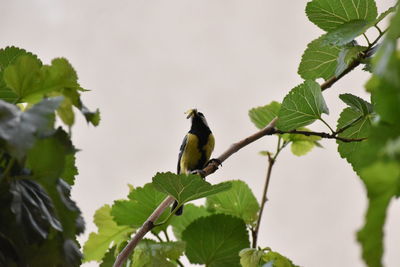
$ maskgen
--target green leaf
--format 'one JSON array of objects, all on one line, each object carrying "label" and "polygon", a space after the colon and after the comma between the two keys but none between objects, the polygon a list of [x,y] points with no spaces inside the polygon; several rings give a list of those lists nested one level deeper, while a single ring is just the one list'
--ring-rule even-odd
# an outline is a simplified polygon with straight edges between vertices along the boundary
[{"label": "green leaf", "polygon": [[259,205],[253,193],[246,183],[242,181],[238,180],[233,180],[235,181],[230,181],[232,185],[231,189],[221,193],[207,197],[206,206],[209,211],[231,215],[238,217],[244,220],[247,224],[254,225],[257,221],[259,209]]},{"label": "green leaf", "polygon": [[308,44],[307,48],[302,56],[301,62],[298,69],[298,74],[304,79],[309,79],[314,80],[318,78],[323,78],[326,80],[334,76],[337,63],[338,56],[340,51],[339,47],[331,45],[327,45],[324,41],[325,36],[324,35]]},{"label": "green leaf", "polygon": [[362,257],[369,266],[382,266],[383,244],[383,230],[386,216],[387,208],[391,200],[395,195],[399,187],[400,181],[400,167],[398,163],[390,162],[388,163],[378,162],[362,170],[361,177],[364,182],[368,192],[369,204],[365,219],[365,223],[362,229],[358,232],[357,237],[362,246]]},{"label": "green leaf", "polygon": [[[112,207],[111,214],[114,218],[115,222],[119,225],[128,225],[135,228],[139,228],[159,205],[167,196],[165,193],[160,192],[154,188],[153,184],[149,183],[143,187],[139,187],[133,190],[129,195],[129,200],[119,200],[115,201]],[[167,219],[170,210],[165,210],[161,216],[159,217],[158,222],[161,222]],[[169,224],[165,224],[159,227],[153,228],[153,232],[158,232],[166,228]]]},{"label": "green leaf", "polygon": [[36,134],[43,134],[49,131],[49,125],[52,120],[51,116],[52,116],[62,100],[59,96],[58,98],[45,99],[31,108],[24,112],[20,111],[17,107],[13,105],[0,100],[0,138],[6,142],[6,146],[9,153],[18,159],[22,159],[26,152],[34,143]]},{"label": "green leaf", "polygon": [[183,253],[186,245],[182,242],[168,242],[158,243],[152,240],[144,239],[138,245],[135,249],[133,255],[133,260],[132,267],[141,267],[164,266],[176,266],[175,262]]},{"label": "green leaf", "polygon": [[[315,146],[319,146],[321,145],[317,142],[322,138],[318,136],[313,136],[311,135],[309,136],[301,134],[295,134],[287,133],[289,134],[285,134],[281,135],[281,136],[284,141],[291,142],[291,150],[294,155],[298,156],[302,156],[306,154],[312,150]],[[305,131],[311,131],[308,129],[303,127],[298,129],[298,130]]]},{"label": "green leaf", "polygon": [[198,175],[188,174],[190,175],[182,174],[176,174],[169,172],[164,173],[157,173],[153,178],[153,184],[156,189],[172,196],[178,201],[179,205],[190,201],[208,196],[224,191],[228,190],[232,185],[228,182],[220,183],[216,185],[212,185],[204,180]]},{"label": "green leaf", "polygon": [[74,124],[75,120],[75,116],[74,114],[72,102],[70,98],[64,98],[64,100],[61,104],[59,108],[57,110],[57,114],[66,125],[71,126]]},{"label": "green leaf", "polygon": [[329,32],[324,36],[323,41],[327,44],[338,46],[342,46],[347,44],[354,40],[358,36],[366,32],[367,29],[371,27],[370,21],[364,20],[353,20],[342,24],[334,30]]},{"label": "green leaf", "polygon": [[277,128],[283,131],[289,131],[308,125],[321,118],[321,114],[324,113],[328,114],[329,112],[325,102],[323,98],[319,84],[313,81],[308,80],[300,85],[292,89],[284,98],[279,114],[279,119],[277,123]]},{"label": "green leaf", "polygon": [[354,20],[359,20],[374,21],[377,16],[377,10],[376,5],[374,0],[358,0],[354,1],[332,0],[314,0],[307,3],[306,9],[306,13],[310,21],[320,28],[328,32],[330,32],[336,29],[347,22]]},{"label": "green leaf", "polygon": [[17,95],[19,102],[27,96],[31,94],[36,93],[39,88],[42,81],[41,62],[35,57],[28,55],[25,55],[18,57],[14,64],[10,65],[4,69],[3,78],[8,88],[9,88]]},{"label": "green leaf", "polygon": [[27,165],[33,172],[36,177],[40,180],[44,180],[50,177],[56,179],[62,175],[66,161],[67,155],[74,155],[75,149],[72,144],[67,134],[60,128],[53,134],[54,135],[44,138],[40,138],[36,141],[34,145],[28,152],[27,161]]},{"label": "green leaf", "polygon": [[296,141],[291,144],[291,150],[293,154],[297,156],[301,156],[305,155],[313,149],[315,145],[315,141]]},{"label": "green leaf", "polygon": [[388,141],[384,148],[384,154],[388,156],[391,159],[400,159],[400,136],[392,140],[388,140]]},{"label": "green leaf", "polygon": [[245,248],[239,252],[240,259],[240,263],[242,267],[257,267],[260,265],[262,256],[264,255],[264,251],[259,250],[252,248]]},{"label": "green leaf", "polygon": [[268,264],[265,265],[272,267],[300,267],[296,265],[291,261],[291,260],[282,255],[277,252],[271,251],[269,251],[263,255],[262,260]]},{"label": "green leaf", "polygon": [[239,252],[250,245],[246,228],[245,222],[237,217],[221,214],[217,214],[200,218],[191,223],[182,234],[182,238],[186,243],[186,255],[191,263],[200,264],[205,264],[209,267],[229,267],[240,266],[239,259]]},{"label": "green leaf", "polygon": [[116,259],[115,254],[116,246],[114,246],[106,252],[101,261],[101,265],[100,263],[99,267],[113,267],[114,263]]},{"label": "green leaf", "polygon": [[192,204],[189,204],[185,205],[185,212],[180,216],[176,216],[172,217],[171,222],[173,232],[175,236],[178,240],[182,240],[182,233],[186,228],[191,223],[198,218],[203,217],[210,215],[210,214],[206,209],[204,206],[196,206]]},{"label": "green leaf", "polygon": [[339,54],[337,61],[337,66],[334,74],[337,77],[343,73],[353,61],[359,57],[359,54],[366,50],[366,47],[362,46],[356,46],[347,46],[343,47]]},{"label": "green leaf", "polygon": [[128,239],[130,234],[134,231],[130,226],[119,226],[115,223],[111,214],[111,208],[109,205],[105,205],[97,210],[94,216],[94,222],[98,228],[98,233],[90,233],[88,240],[85,243],[83,247],[84,261],[93,261],[91,260],[99,261],[101,260],[110,246],[118,245],[120,243]]},{"label": "green leaf", "polygon": [[366,116],[372,113],[373,112],[373,108],[371,104],[361,98],[351,94],[343,94],[339,95],[339,98],[350,107],[364,116]]},{"label": "green leaf", "polygon": [[75,176],[79,174],[78,170],[75,164],[75,154],[67,154],[65,158],[65,163],[63,171],[60,176],[60,177],[70,185],[72,185],[74,184]]},{"label": "green leaf", "polygon": [[261,107],[252,108],[249,112],[249,116],[251,120],[257,128],[261,129],[267,126],[274,118],[278,116],[278,113],[280,109],[281,104],[279,102],[273,101],[269,104]]},{"label": "green leaf", "polygon": [[101,120],[100,113],[99,109],[96,109],[94,112],[89,110],[86,106],[82,105],[80,109],[80,110],[84,116],[87,122],[92,124],[94,126],[98,126]]},{"label": "green leaf", "polygon": [[10,187],[10,191],[13,197],[11,205],[11,211],[15,214],[16,222],[20,227],[30,241],[39,243],[48,238],[48,234],[50,233],[50,227],[51,227],[58,231],[62,231],[62,227],[57,217],[54,212],[53,204],[50,198],[44,189],[36,182],[28,179],[13,180]]},{"label": "green leaf", "polygon": [[[338,121],[337,130],[348,127],[345,131],[342,132],[337,136],[347,138],[366,138],[370,137],[372,115],[365,116],[359,111],[352,108],[345,108],[342,112]],[[352,164],[353,168],[357,171],[361,169],[361,167],[371,162],[375,159],[375,155],[367,152],[371,149],[369,142],[366,141],[346,143],[341,141],[337,141],[338,145],[338,150],[342,158],[346,158],[347,161]]]},{"label": "green leaf", "polygon": [[67,133],[59,127],[53,134],[47,137],[38,139],[35,144],[29,152],[27,158],[27,166],[32,170],[32,174],[35,180],[43,186],[51,198],[58,217],[62,225],[63,230],[62,235],[64,239],[75,239],[76,235],[84,231],[84,223],[80,211],[75,202],[71,199],[70,186],[63,180],[59,178],[63,172],[67,156],[74,153],[75,149],[72,144]]},{"label": "green leaf", "polygon": [[11,103],[15,102],[18,98],[17,94],[14,92],[9,88],[7,86],[3,79],[3,75],[4,69],[15,62],[17,58],[23,55],[28,55],[37,59],[40,63],[40,65],[42,64],[35,54],[34,55],[26,51],[26,50],[11,46],[12,47],[7,47],[3,49],[0,49],[0,99]]}]

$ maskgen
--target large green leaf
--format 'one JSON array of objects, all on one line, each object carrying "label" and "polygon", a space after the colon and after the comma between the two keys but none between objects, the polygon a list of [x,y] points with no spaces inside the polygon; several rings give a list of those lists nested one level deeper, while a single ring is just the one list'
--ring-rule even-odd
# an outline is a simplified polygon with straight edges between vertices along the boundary
[{"label": "large green leaf", "polygon": [[246,228],[245,222],[237,217],[221,214],[217,214],[200,218],[191,223],[182,234],[182,238],[186,243],[186,254],[191,263],[200,264],[205,264],[210,267],[229,267],[240,266],[239,260],[239,252],[243,249],[249,246],[248,234]]},{"label": "large green leaf", "polygon": [[169,172],[164,173],[157,173],[153,178],[153,184],[156,189],[172,196],[181,204],[197,199],[212,195],[224,191],[228,190],[232,185],[228,182],[220,183],[215,185],[211,185],[211,184],[207,182],[198,175],[188,174],[190,175],[182,174],[176,174]]},{"label": "large green leaf", "polygon": [[369,201],[368,209],[366,214],[364,227],[358,232],[357,237],[363,248],[363,258],[369,267],[377,267],[382,266],[383,244],[383,229],[385,221],[387,209],[391,199],[398,191],[400,187],[400,165],[396,162],[390,162],[386,163],[378,162],[362,170],[361,177],[365,184],[367,190]]},{"label": "large green leaf", "polygon": [[119,226],[115,223],[111,214],[111,208],[109,205],[105,205],[97,210],[94,216],[94,222],[98,228],[98,233],[90,233],[88,240],[85,243],[83,247],[84,261],[93,261],[91,260],[99,261],[101,260],[110,246],[118,245],[120,243],[128,239],[130,234],[134,231],[130,226]]},{"label": "large green leaf", "polygon": [[249,112],[249,116],[251,120],[257,128],[261,129],[267,126],[274,118],[278,116],[278,113],[280,109],[281,104],[279,102],[273,101],[269,104],[261,107],[252,108]]},{"label": "large green leaf", "polygon": [[319,84],[314,81],[306,80],[305,82],[291,90],[284,98],[279,114],[277,126],[280,130],[287,131],[293,130],[310,124],[316,120],[321,118],[321,114],[324,113],[328,114],[329,112],[325,102],[323,98]]},{"label": "large green leaf", "polygon": [[21,159],[25,155],[27,151],[33,144],[37,134],[43,134],[49,130],[50,122],[52,122],[52,116],[62,100],[59,96],[58,98],[45,99],[31,108],[24,112],[20,111],[17,107],[13,105],[0,100],[0,138],[6,143],[5,145],[9,153],[19,159]]},{"label": "large green leaf", "polygon": [[178,240],[182,240],[182,233],[186,228],[191,223],[195,220],[200,217],[204,217],[210,215],[210,214],[206,209],[204,206],[196,206],[192,204],[188,204],[186,205],[185,206],[185,211],[182,215],[178,216],[174,216],[171,220],[172,229],[175,236]]},{"label": "large green leaf", "polygon": [[184,242],[168,242],[158,243],[152,240],[144,239],[138,245],[135,249],[133,255],[133,260],[132,267],[154,267],[159,266],[172,267],[176,266],[175,260],[176,260],[183,254],[185,247]]},{"label": "large green leaf", "polygon": [[213,212],[222,213],[230,215],[236,216],[244,220],[247,224],[254,225],[257,221],[259,209],[259,205],[256,198],[251,190],[245,182],[238,180],[230,181],[232,185],[231,189],[221,193],[207,197],[206,205],[207,209]]},{"label": "large green leaf", "polygon": [[304,79],[309,79],[314,80],[318,78],[323,78],[326,80],[334,76],[335,74],[335,70],[337,67],[338,61],[337,63],[338,56],[341,50],[338,46],[329,45],[324,42],[324,36],[322,36],[308,44],[307,48],[304,52],[298,70],[298,74]]},{"label": "large green leaf", "polygon": [[351,1],[341,0],[315,0],[308,2],[306,8],[306,13],[310,21],[312,22],[320,28],[328,32],[332,31],[336,29],[347,22],[354,20],[361,20],[374,21],[377,16],[377,10],[376,5],[374,0],[355,0]]},{"label": "large green leaf", "polygon": [[[154,188],[153,184],[149,183],[143,187],[139,187],[131,191],[128,200],[119,200],[115,201],[112,207],[111,214],[114,218],[115,222],[120,225],[128,225],[132,227],[137,228],[141,226],[152,213],[167,196],[167,194],[160,192]],[[164,221],[168,216],[170,210],[165,210],[159,218],[158,222]],[[154,228],[153,231],[158,232],[164,229],[169,225],[165,224],[163,226]]]},{"label": "large green leaf", "polygon": [[54,207],[50,198],[41,185],[29,179],[19,179],[11,182],[10,191],[13,197],[11,205],[11,209],[15,216],[16,222],[24,233],[28,240],[39,243],[48,237],[51,227],[58,231],[62,231],[62,227],[60,222],[54,212]]}]

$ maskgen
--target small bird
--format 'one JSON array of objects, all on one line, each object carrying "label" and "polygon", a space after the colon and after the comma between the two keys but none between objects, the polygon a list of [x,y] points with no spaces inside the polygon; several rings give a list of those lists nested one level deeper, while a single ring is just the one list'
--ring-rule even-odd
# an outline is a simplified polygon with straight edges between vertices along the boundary
[{"label": "small bird", "polygon": [[[180,150],[177,167],[177,174],[188,174],[196,170],[202,170],[209,160],[215,144],[215,140],[213,135],[203,114],[195,109],[191,109],[186,112],[187,115],[187,119],[191,118],[191,128],[184,138]],[[181,215],[183,211],[183,205],[174,213],[177,215]],[[178,204],[176,200],[171,208],[174,210]]]}]

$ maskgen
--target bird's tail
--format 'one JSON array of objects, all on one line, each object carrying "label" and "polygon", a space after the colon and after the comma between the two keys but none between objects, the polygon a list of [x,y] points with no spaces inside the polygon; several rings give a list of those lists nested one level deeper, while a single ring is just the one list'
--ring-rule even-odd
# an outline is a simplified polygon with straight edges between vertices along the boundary
[{"label": "bird's tail", "polygon": [[[176,210],[175,215],[180,216],[178,215],[182,215],[183,211],[183,204],[182,206],[177,209],[179,210]],[[173,205],[171,209],[172,212],[176,207],[177,207],[178,203],[177,201],[174,201]]]}]

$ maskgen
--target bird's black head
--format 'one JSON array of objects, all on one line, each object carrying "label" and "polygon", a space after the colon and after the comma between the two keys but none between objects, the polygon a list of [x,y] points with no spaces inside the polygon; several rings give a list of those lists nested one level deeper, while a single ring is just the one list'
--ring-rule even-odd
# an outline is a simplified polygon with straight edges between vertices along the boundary
[{"label": "bird's black head", "polygon": [[209,127],[205,117],[203,113],[197,111],[197,109],[192,109],[186,112],[187,116],[188,114],[187,118],[191,118],[191,122],[192,124],[191,129],[209,129]]}]

